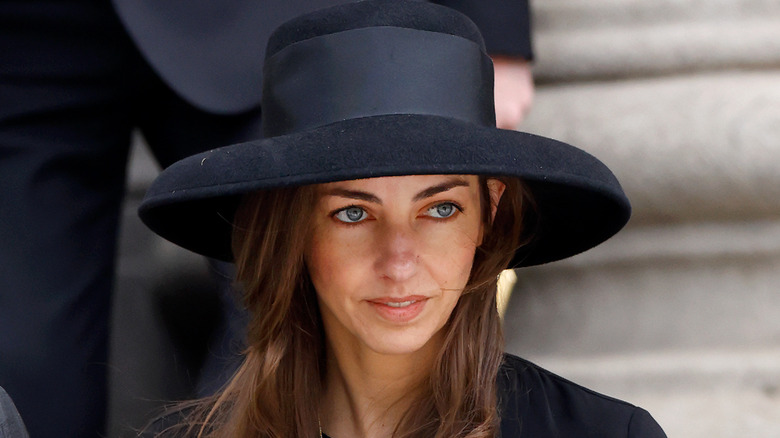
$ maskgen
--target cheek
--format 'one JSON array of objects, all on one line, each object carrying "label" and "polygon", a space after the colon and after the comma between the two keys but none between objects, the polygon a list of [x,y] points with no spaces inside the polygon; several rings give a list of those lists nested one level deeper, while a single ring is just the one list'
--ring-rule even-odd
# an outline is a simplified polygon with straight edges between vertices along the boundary
[{"label": "cheek", "polygon": [[339,272],[338,261],[341,260],[341,256],[332,245],[326,245],[327,239],[318,238],[311,241],[305,253],[305,260],[312,281],[316,289],[319,291],[323,285],[331,284],[337,279],[333,276]]},{"label": "cheek", "polygon": [[328,233],[326,229],[320,229],[309,242],[304,255],[308,271],[315,289],[320,293],[329,293],[331,289],[336,290],[349,290],[349,285],[360,280],[359,273],[361,269],[360,262],[365,259],[358,253],[360,250],[359,245],[333,233]]},{"label": "cheek", "polygon": [[474,256],[479,237],[479,227],[463,226],[439,234],[434,232],[428,233],[426,237],[426,252],[430,270],[443,288],[462,289],[466,285],[472,269]]}]

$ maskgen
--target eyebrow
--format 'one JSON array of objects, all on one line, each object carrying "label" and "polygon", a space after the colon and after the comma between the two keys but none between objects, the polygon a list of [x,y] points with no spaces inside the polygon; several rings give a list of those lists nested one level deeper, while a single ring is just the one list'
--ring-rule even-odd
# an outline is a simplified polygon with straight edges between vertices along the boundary
[{"label": "eyebrow", "polygon": [[459,178],[453,178],[449,180],[437,185],[428,188],[418,193],[413,199],[415,201],[419,201],[433,196],[440,193],[445,192],[452,189],[456,187],[468,187],[470,186],[469,182]]},{"label": "eyebrow", "polygon": [[[469,187],[470,183],[460,178],[456,177],[423,190],[415,195],[412,201],[416,202],[450,190],[456,187]],[[382,201],[376,196],[370,193],[357,190],[352,190],[340,188],[333,188],[328,190],[323,194],[326,196],[336,196],[364,201],[382,205]]]},{"label": "eyebrow", "polygon": [[335,188],[327,190],[324,194],[326,196],[336,196],[364,201],[379,204],[381,205],[382,203],[380,199],[374,195],[369,193],[355,190],[351,190],[340,188]]}]

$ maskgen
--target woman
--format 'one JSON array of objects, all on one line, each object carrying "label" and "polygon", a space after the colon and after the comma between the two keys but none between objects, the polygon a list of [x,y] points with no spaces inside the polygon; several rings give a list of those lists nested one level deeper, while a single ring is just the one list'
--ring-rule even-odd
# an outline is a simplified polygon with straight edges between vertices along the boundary
[{"label": "woman", "polygon": [[161,236],[194,251],[236,263],[245,303],[251,314],[245,362],[223,392],[210,399],[191,404],[158,422],[157,429],[174,436],[243,437],[571,437],[663,437],[663,432],[645,410],[591,392],[513,356],[503,354],[502,335],[496,307],[496,278],[502,269],[554,261],[581,252],[609,238],[626,223],[631,209],[616,179],[600,161],[574,147],[542,137],[495,128],[491,64],[478,31],[466,17],[446,8],[418,1],[370,0],[338,6],[294,19],[277,29],[269,41],[264,72],[264,140],[229,146],[185,159],[165,170],[150,189],[140,211],[142,219]]}]

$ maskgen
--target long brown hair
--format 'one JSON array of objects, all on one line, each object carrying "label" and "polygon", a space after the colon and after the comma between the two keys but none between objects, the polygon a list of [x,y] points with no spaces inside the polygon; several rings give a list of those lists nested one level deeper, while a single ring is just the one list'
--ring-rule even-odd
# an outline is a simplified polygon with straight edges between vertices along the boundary
[{"label": "long brown hair", "polygon": [[[316,296],[304,264],[304,249],[311,227],[309,210],[316,200],[314,186],[302,186],[255,193],[246,196],[235,216],[233,242],[238,282],[244,292],[243,300],[251,316],[248,329],[248,345],[244,362],[222,393],[183,408],[188,420],[164,434],[205,437],[291,437],[314,438],[319,436],[318,406],[325,369],[325,342]],[[469,437],[493,437],[498,435],[499,417],[497,410],[496,377],[503,356],[503,337],[496,305],[496,277],[508,264],[520,240],[522,217],[526,192],[516,179],[500,179],[507,185],[494,219],[490,220],[490,204],[486,177],[480,177],[485,233],[476,253],[469,281],[445,328],[445,341],[429,377],[395,430],[395,437]]]}]

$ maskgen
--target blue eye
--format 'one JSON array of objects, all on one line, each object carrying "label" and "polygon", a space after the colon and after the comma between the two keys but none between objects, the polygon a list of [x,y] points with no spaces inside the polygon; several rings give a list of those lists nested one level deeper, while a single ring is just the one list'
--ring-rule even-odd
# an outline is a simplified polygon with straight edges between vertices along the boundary
[{"label": "blue eye", "polygon": [[367,215],[365,211],[361,208],[357,207],[347,207],[337,212],[334,217],[342,222],[347,223],[356,223],[361,221],[365,219]]},{"label": "blue eye", "polygon": [[455,204],[450,202],[446,202],[432,206],[427,211],[427,215],[436,218],[446,218],[450,217],[455,214],[458,208]]}]

